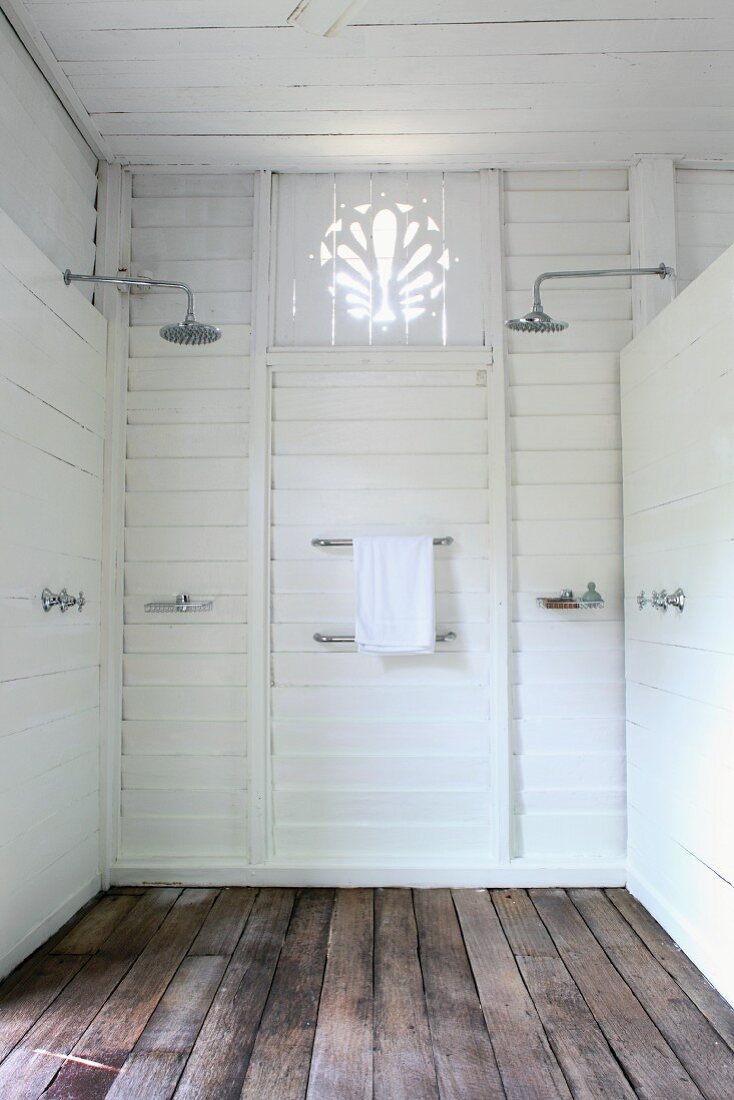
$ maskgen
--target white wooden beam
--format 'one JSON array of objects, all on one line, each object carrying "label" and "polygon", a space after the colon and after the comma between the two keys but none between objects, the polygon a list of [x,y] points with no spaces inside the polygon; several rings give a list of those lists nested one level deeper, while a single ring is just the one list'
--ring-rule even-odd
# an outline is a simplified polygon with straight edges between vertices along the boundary
[{"label": "white wooden beam", "polygon": [[270,322],[270,273],[272,173],[263,170],[255,179],[255,201],[253,275],[253,298],[250,385],[250,414],[248,550],[248,699],[247,720],[248,794],[248,827],[250,862],[255,863],[266,862],[270,855],[271,839],[270,658],[270,385],[267,362]]},{"label": "white wooden beam", "polygon": [[[117,288],[108,286],[96,290],[101,311],[107,319],[107,364],[105,398],[105,437],[103,479],[103,524],[101,602],[100,689],[100,864],[103,888],[108,888],[110,871],[118,855],[121,760],[124,530],[125,448],[129,307],[129,295],[120,293]],[[131,222],[131,176],[118,165],[100,165],[96,267],[97,273],[112,274],[129,270]]]},{"label": "white wooden beam", "polygon": [[[675,161],[670,157],[641,156],[630,170],[630,188],[631,256],[632,266],[657,266],[661,261],[677,270],[677,240],[675,186]],[[675,278],[640,277],[632,280],[634,333],[638,333],[674,298],[676,291]]]},{"label": "white wooden beam", "polygon": [[92,120],[82,101],[76,92],[23,0],[0,0],[0,7],[30,55],[97,157],[111,164],[115,158],[108,144]]},{"label": "white wooden beam", "polygon": [[495,842],[494,857],[498,863],[507,863],[513,857],[511,740],[512,722],[511,644],[512,560],[511,531],[512,527],[508,411],[508,386],[505,357],[504,325],[505,307],[503,200],[501,171],[482,171],[482,235],[487,262],[483,271],[486,339],[492,343],[492,361],[489,390],[490,528],[492,538],[490,637],[490,663],[492,754],[492,799],[494,812]]}]

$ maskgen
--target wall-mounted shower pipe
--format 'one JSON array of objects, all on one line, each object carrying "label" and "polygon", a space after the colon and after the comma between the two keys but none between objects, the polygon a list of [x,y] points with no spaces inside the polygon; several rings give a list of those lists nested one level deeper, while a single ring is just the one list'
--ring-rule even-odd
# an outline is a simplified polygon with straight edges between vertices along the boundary
[{"label": "wall-mounted shower pipe", "polygon": [[183,322],[165,324],[159,331],[162,338],[170,342],[187,345],[195,345],[213,343],[221,337],[221,330],[215,326],[198,322],[195,317],[193,292],[189,286],[182,282],[113,276],[74,274],[68,269],[63,272],[63,280],[67,286],[76,281],[116,285],[120,286],[149,288],[160,287],[183,290],[187,296],[187,311]]},{"label": "wall-mounted shower pipe", "polygon": [[556,279],[590,277],[656,275],[663,280],[675,274],[674,269],[661,262],[657,267],[642,268],[598,269],[563,271],[550,271],[542,273],[535,279],[533,290],[533,306],[532,311],[522,317],[508,320],[504,323],[511,331],[541,333],[564,331],[568,326],[568,322],[555,320],[544,312],[540,295],[540,286],[543,281]]}]

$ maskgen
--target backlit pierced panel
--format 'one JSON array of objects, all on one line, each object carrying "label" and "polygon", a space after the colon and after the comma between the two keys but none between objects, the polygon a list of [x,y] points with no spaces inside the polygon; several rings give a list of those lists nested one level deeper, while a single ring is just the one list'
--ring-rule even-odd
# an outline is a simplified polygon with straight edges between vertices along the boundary
[{"label": "backlit pierced panel", "polygon": [[412,345],[480,345],[484,343],[480,257],[479,178],[477,173],[366,173],[356,174],[281,176],[278,187],[276,342],[279,346]]}]

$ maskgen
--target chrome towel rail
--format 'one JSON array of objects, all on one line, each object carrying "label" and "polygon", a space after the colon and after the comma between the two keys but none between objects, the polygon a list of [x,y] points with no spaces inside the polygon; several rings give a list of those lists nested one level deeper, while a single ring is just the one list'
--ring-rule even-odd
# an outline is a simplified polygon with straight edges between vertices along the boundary
[{"label": "chrome towel rail", "polygon": [[[315,547],[344,547],[353,545],[353,539],[315,538],[311,540],[311,545]],[[433,546],[448,546],[453,544],[454,540],[452,536],[443,536],[445,537],[433,538]]]},{"label": "chrome towel rail", "polygon": [[[327,635],[317,632],[312,636],[315,641],[323,644],[342,643],[355,643],[355,635]],[[457,636],[455,632],[450,631],[442,634],[436,634],[435,639],[437,643],[453,642]]]}]

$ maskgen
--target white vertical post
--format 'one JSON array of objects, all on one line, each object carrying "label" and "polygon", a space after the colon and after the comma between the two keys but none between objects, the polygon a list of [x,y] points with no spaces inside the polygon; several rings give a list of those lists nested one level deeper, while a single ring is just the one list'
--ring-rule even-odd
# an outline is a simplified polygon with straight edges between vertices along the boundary
[{"label": "white vertical post", "polygon": [[270,643],[270,418],[270,382],[267,363],[267,350],[270,338],[270,270],[272,173],[264,170],[256,175],[254,230],[252,339],[251,343],[249,452],[248,579],[248,704],[247,713],[249,862],[255,864],[267,862],[271,853]]},{"label": "white vertical post", "polygon": [[[657,266],[661,261],[677,270],[677,239],[675,181],[675,163],[671,157],[641,156],[630,170],[631,265],[644,267]],[[634,334],[638,333],[674,298],[676,291],[675,280],[647,276],[632,279]]]},{"label": "white vertical post", "polygon": [[485,314],[485,329],[491,337],[493,357],[488,398],[491,567],[490,634],[490,696],[492,743],[492,797],[494,813],[495,843],[494,858],[500,864],[508,864],[513,854],[512,825],[512,771],[511,766],[512,722],[511,643],[512,621],[512,578],[510,460],[508,414],[508,389],[505,358],[504,319],[504,251],[502,173],[498,170],[484,170],[482,174],[482,226],[483,250],[486,260],[483,270]]},{"label": "white vertical post", "polygon": [[[101,591],[100,694],[100,868],[104,890],[110,885],[110,869],[118,858],[121,757],[124,522],[125,437],[128,347],[129,296],[110,286],[99,286],[95,292],[108,323],[105,404],[105,435],[103,477],[103,522]],[[101,274],[129,273],[132,177],[117,164],[101,163],[99,177],[96,271]]]}]

